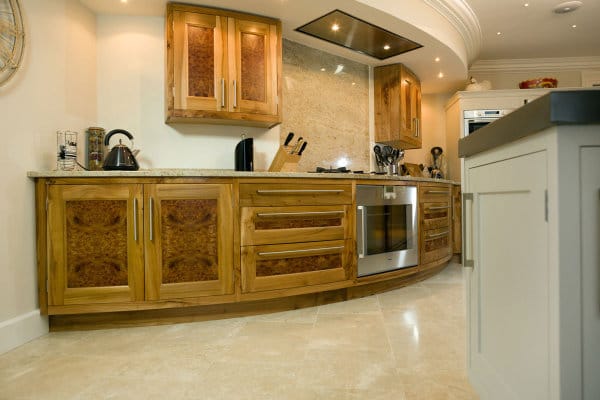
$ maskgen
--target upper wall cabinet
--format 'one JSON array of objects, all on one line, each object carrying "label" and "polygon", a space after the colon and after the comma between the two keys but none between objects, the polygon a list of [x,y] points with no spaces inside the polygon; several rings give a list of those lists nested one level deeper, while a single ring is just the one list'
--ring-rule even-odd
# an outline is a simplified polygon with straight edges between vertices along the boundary
[{"label": "upper wall cabinet", "polygon": [[404,149],[410,149],[421,148],[421,89],[420,82],[415,74],[402,64],[393,64],[374,68],[374,84],[375,98],[374,102],[375,112],[375,141]]},{"label": "upper wall cabinet", "polygon": [[166,25],[166,63],[166,122],[209,123],[269,127],[281,123],[281,80],[282,56],[281,22],[273,19],[223,10],[168,3]]}]

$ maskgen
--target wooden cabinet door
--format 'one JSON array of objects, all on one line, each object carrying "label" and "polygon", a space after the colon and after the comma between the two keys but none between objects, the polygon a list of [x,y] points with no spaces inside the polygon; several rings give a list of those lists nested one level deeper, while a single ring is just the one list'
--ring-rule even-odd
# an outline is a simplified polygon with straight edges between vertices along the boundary
[{"label": "wooden cabinet door", "polygon": [[146,300],[156,300],[226,294],[233,293],[233,229],[232,188],[230,184],[157,184],[145,186],[145,203]]},{"label": "wooden cabinet door", "polygon": [[49,306],[101,303],[128,302],[144,300],[143,239],[141,231],[142,203],[142,185],[132,184],[103,184],[101,185],[51,185],[48,189],[48,245],[49,251],[48,280]]},{"label": "wooden cabinet door", "polygon": [[421,91],[420,82],[416,75],[402,65],[401,72],[401,88],[400,93],[401,97],[400,104],[401,111],[400,132],[400,140],[405,143],[411,145],[411,148],[421,148]]},{"label": "wooden cabinet door", "polygon": [[174,105],[175,109],[214,111],[226,109],[225,89],[227,74],[227,18],[216,15],[179,11],[173,11],[173,18],[174,74],[172,75],[174,80]]},{"label": "wooden cabinet door", "polygon": [[410,70],[401,64],[393,64],[374,68],[375,116],[375,141],[404,149],[421,148],[420,118],[421,110],[421,92],[420,81]]},{"label": "wooden cabinet door", "polygon": [[230,96],[230,111],[237,112],[277,115],[277,54],[278,42],[277,25],[247,20],[229,18],[229,38],[234,38],[235,46],[230,47]]}]

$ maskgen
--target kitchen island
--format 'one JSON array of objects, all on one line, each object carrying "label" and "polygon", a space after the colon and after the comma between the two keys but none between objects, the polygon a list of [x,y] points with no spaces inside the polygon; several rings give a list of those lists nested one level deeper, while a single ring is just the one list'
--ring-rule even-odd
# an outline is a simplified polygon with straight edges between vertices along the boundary
[{"label": "kitchen island", "polygon": [[[36,182],[38,269],[40,310],[50,316],[50,330],[146,324],[207,319],[286,310],[360,297],[406,285],[426,278],[442,269],[452,257],[452,202],[453,182],[433,179],[364,174],[238,172],[225,170],[168,169],[132,171],[49,171],[28,173]],[[356,224],[356,185],[413,186],[418,190],[419,233],[419,264],[375,275],[357,277]]]},{"label": "kitchen island", "polygon": [[467,270],[468,371],[471,382],[483,399],[575,399],[594,400],[600,398],[600,295],[600,257],[598,251],[600,237],[600,90],[573,90],[551,92],[479,130],[459,142],[459,154],[465,158],[465,180],[463,184],[463,226],[467,229],[463,239],[463,260]]}]

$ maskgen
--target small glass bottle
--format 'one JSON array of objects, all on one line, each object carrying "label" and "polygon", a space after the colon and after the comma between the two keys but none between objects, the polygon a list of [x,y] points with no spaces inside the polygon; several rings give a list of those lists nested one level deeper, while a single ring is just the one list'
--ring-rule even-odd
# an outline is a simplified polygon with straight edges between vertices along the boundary
[{"label": "small glass bottle", "polygon": [[89,127],[87,130],[87,144],[88,166],[88,170],[102,170],[102,167],[104,159],[104,144],[105,130],[100,127]]}]

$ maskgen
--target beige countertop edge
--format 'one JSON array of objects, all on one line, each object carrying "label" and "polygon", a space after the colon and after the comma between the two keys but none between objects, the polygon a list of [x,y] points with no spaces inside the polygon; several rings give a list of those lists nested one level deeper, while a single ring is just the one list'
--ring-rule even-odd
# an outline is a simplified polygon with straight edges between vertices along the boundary
[{"label": "beige countertop edge", "polygon": [[128,171],[85,171],[81,170],[67,171],[58,170],[38,171],[28,171],[27,176],[30,178],[72,178],[109,177],[192,177],[245,178],[302,178],[325,179],[345,179],[411,181],[431,182],[453,184],[461,184],[458,182],[448,180],[406,176],[342,173],[319,173],[297,172],[247,172],[222,169],[149,169],[148,170]]}]

